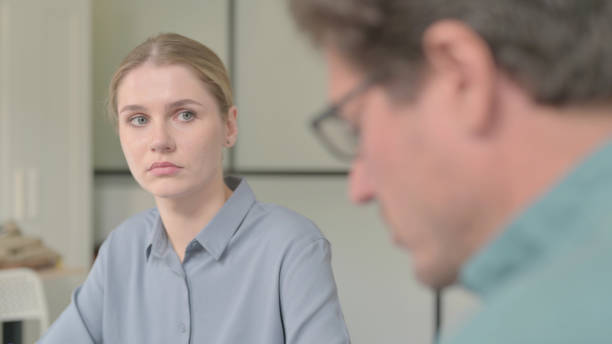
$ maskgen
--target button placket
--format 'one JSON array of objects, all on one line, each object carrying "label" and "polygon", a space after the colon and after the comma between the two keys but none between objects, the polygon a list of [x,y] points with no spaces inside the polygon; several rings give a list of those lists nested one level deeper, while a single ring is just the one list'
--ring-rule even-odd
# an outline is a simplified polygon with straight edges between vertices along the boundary
[{"label": "button placket", "polygon": [[187,343],[189,341],[190,333],[191,310],[190,297],[190,287],[187,273],[185,270],[184,283],[184,294],[186,307],[184,308],[184,312],[181,321],[178,325],[178,330],[181,336],[186,336]]}]

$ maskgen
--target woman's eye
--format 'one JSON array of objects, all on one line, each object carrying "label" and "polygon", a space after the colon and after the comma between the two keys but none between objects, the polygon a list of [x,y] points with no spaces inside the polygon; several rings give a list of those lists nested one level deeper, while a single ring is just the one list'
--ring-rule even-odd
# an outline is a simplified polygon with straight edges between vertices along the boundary
[{"label": "woman's eye", "polygon": [[143,126],[147,123],[147,119],[143,116],[135,116],[130,119],[130,123],[135,126]]},{"label": "woman's eye", "polygon": [[184,121],[189,121],[193,119],[195,115],[194,114],[193,112],[189,111],[181,111],[178,116],[179,120]]}]

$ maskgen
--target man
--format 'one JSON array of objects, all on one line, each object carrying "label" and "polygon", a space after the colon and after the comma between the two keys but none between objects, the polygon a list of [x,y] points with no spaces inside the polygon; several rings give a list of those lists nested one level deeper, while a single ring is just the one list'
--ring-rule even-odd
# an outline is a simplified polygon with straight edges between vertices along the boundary
[{"label": "man", "polygon": [[291,9],[299,25],[322,48],[328,65],[329,93],[334,104],[312,122],[316,131],[337,156],[353,159],[350,180],[351,200],[360,203],[376,200],[397,244],[411,253],[417,278],[437,289],[458,282],[483,297],[484,309],[447,342],[451,343],[600,343],[612,341],[612,298],[608,295],[612,289],[612,85],[612,2],[601,0],[291,0]]}]

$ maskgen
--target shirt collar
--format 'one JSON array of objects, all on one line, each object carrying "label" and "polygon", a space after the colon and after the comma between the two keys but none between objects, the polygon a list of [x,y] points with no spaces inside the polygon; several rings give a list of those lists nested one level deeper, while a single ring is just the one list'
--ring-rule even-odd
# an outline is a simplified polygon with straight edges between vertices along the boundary
[{"label": "shirt collar", "polygon": [[[203,247],[217,260],[222,256],[233,236],[242,223],[251,207],[256,201],[254,193],[246,181],[242,178],[228,176],[224,179],[226,184],[233,192],[233,193],[216,215],[212,219],[200,232],[194,239]],[[168,239],[162,222],[158,212],[157,217],[147,240],[145,253],[147,260],[151,253],[160,256],[168,249],[169,245]]]},{"label": "shirt collar", "polygon": [[486,298],[502,287],[508,280],[542,260],[552,253],[554,249],[567,244],[576,236],[587,235],[612,225],[612,217],[609,204],[612,193],[612,141],[608,141],[604,146],[589,156],[554,187],[534,203],[515,220],[490,244],[479,252],[465,264],[460,273],[460,282],[467,288]]},{"label": "shirt collar", "polygon": [[169,242],[160,216],[158,211],[156,208],[152,210],[154,218],[151,230],[147,238],[145,250],[147,260],[152,253],[157,256],[162,256],[169,246]]}]

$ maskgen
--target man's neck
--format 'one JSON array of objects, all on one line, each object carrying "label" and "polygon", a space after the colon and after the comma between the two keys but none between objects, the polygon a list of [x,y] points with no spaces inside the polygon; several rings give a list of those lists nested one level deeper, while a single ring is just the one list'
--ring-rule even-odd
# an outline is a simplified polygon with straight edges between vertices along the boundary
[{"label": "man's neck", "polygon": [[501,228],[516,215],[560,180],[588,155],[612,137],[612,107],[600,106],[592,106],[557,108],[538,105],[535,105],[513,112],[507,122],[509,128],[505,131],[493,156],[496,177],[499,181],[497,214],[491,217],[492,222],[486,227],[493,228]]}]

